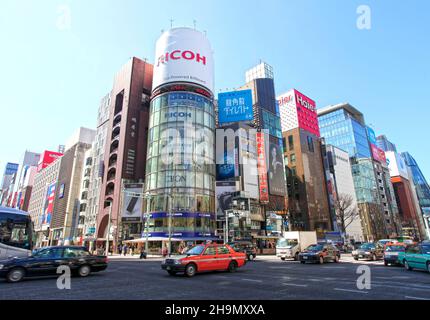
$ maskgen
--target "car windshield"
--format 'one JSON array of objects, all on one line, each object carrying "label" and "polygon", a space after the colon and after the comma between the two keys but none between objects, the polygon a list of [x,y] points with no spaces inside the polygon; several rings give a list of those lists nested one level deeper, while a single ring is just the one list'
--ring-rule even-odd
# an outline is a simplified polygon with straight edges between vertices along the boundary
[{"label": "car windshield", "polygon": [[279,239],[276,246],[281,247],[296,246],[298,243],[299,242],[295,239]]},{"label": "car windshield", "polygon": [[206,246],[200,245],[198,245],[192,248],[187,251],[186,252],[187,255],[200,255],[203,251],[205,247]]},{"label": "car windshield", "polygon": [[375,245],[371,243],[366,243],[362,245],[361,244],[360,249],[371,249],[375,248]]},{"label": "car windshield", "polygon": [[391,246],[387,246],[385,249],[386,252],[403,252],[405,251],[405,247],[401,245],[389,245]]},{"label": "car windshield", "polygon": [[430,245],[424,245],[423,244],[422,249],[423,254],[430,254]]},{"label": "car windshield", "polygon": [[322,251],[323,249],[323,245],[312,245],[310,246],[305,250],[315,252],[319,251]]}]

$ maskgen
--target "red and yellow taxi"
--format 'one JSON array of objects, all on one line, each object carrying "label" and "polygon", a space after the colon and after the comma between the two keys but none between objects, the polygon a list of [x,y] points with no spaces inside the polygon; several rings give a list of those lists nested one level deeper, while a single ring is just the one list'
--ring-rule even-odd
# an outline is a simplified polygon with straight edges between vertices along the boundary
[{"label": "red and yellow taxi", "polygon": [[202,244],[194,246],[183,255],[173,256],[167,258],[162,262],[161,267],[162,269],[167,271],[171,275],[175,275],[178,273],[184,273],[187,277],[192,277],[198,272],[216,271],[221,270],[226,270],[233,273],[238,267],[242,267],[246,262],[246,253],[237,252],[228,245],[224,244]]}]

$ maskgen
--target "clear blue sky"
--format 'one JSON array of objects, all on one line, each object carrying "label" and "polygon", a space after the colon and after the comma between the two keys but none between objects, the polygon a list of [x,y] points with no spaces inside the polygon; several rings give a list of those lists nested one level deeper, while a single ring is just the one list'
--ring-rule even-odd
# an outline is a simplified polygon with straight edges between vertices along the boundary
[{"label": "clear blue sky", "polygon": [[[372,125],[378,134],[385,133],[398,147],[399,151],[409,151],[419,163],[426,177],[430,180],[429,141],[426,133],[430,125],[430,107],[428,102],[430,65],[430,0],[372,0],[245,0],[154,1],[64,0],[0,0],[0,120],[0,170],[2,175],[6,161],[17,162],[26,149],[37,151],[57,148],[80,126],[95,127],[97,109],[100,98],[110,90],[114,73],[133,55],[154,61],[154,45],[162,29],[170,28],[170,19],[174,19],[174,26],[192,26],[194,18],[199,30],[206,30],[215,52],[217,90],[236,87],[243,84],[245,71],[263,59],[274,67],[277,94],[294,87],[316,100],[318,107],[348,101],[364,113],[367,123]],[[372,11],[372,30],[360,30],[356,27],[357,7],[362,4],[369,5]],[[64,6],[70,8],[71,28],[62,28],[57,21],[64,12]]]}]

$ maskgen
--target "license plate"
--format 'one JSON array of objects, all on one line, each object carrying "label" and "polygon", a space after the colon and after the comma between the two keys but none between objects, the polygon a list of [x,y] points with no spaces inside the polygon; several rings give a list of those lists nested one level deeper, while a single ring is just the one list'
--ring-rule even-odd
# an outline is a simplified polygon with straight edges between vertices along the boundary
[{"label": "license plate", "polygon": [[303,256],[304,261],[305,260],[309,258],[307,256]]},{"label": "license plate", "polygon": [[171,270],[171,268],[172,267],[168,266],[167,265],[166,270]]},{"label": "license plate", "polygon": [[363,255],[359,255],[359,258],[363,258]]}]

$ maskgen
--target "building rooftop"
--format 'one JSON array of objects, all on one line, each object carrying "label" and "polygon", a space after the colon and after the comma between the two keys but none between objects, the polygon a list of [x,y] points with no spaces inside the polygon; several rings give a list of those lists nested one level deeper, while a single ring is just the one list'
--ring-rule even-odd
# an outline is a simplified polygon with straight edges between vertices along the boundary
[{"label": "building rooftop", "polygon": [[317,112],[318,116],[320,116],[328,114],[338,110],[343,109],[347,111],[351,116],[363,125],[365,125],[364,116],[361,112],[350,104],[346,102],[334,105],[330,105],[326,107],[318,109]]}]

